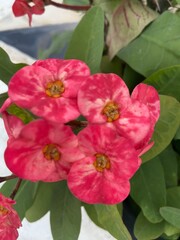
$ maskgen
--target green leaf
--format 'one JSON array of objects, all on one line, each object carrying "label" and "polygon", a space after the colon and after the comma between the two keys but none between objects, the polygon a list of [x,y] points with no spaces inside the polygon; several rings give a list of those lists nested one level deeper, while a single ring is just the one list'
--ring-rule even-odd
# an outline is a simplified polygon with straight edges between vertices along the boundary
[{"label": "green leaf", "polygon": [[177,186],[178,182],[178,165],[177,160],[176,153],[173,149],[171,143],[165,150],[161,152],[158,156],[160,158],[162,166],[163,166],[165,178],[167,188],[168,187],[170,187]]},{"label": "green leaf", "polygon": [[49,183],[39,182],[38,185],[32,206],[30,207],[26,213],[26,217],[29,222],[33,222],[38,220],[44,216],[50,209],[51,204],[53,204],[53,198],[54,190],[56,190],[57,186],[58,183]]},{"label": "green leaf", "polygon": [[177,228],[179,228],[180,226],[180,209],[171,207],[161,207],[160,209],[160,213],[163,218],[168,222]]},{"label": "green leaf", "polygon": [[88,204],[83,203],[84,209],[85,207],[86,212],[91,220],[98,226],[102,228],[104,227],[100,224],[100,223],[98,219],[98,216],[94,205]]},{"label": "green leaf", "polygon": [[132,239],[126,227],[123,222],[116,205],[102,205],[98,204],[100,205],[94,205],[95,208],[97,213],[98,221],[103,228],[107,230],[110,234],[118,240],[130,240]]},{"label": "green leaf", "polygon": [[180,210],[180,186],[176,186],[178,187],[175,187],[167,189],[167,205],[175,208],[179,208]]},{"label": "green leaf", "polygon": [[141,35],[118,53],[118,56],[127,63],[135,70],[143,75],[147,77],[158,70],[164,68],[179,64],[180,54],[180,41],[178,41],[179,37],[180,21],[180,12],[173,14],[167,11],[162,14],[152,23],[145,29]]},{"label": "green leaf", "polygon": [[[25,216],[26,211],[27,211],[32,204],[34,197],[37,185],[37,183],[35,183],[27,181],[23,181],[20,186],[17,193],[16,194],[14,199],[16,202],[15,206],[14,204],[14,208],[18,213],[18,214],[21,219],[22,220]],[[8,197],[9,197],[16,185],[17,181],[17,179],[12,180],[8,181],[7,181],[2,187],[0,191],[3,194]]]},{"label": "green leaf", "polygon": [[4,83],[8,84],[8,83],[10,79],[14,74],[16,72],[23,67],[27,65],[25,64],[16,64],[12,63],[7,53],[0,47],[0,78]]},{"label": "green leaf", "polygon": [[158,15],[156,12],[147,7],[143,6],[141,2],[137,0],[125,0],[127,1],[122,1],[114,11],[110,20],[109,24],[109,28],[107,36],[107,44],[109,48],[109,55],[111,59],[116,55],[118,51],[129,44],[132,40],[138,36],[145,27],[147,25],[157,17]]},{"label": "green leaf", "polygon": [[180,227],[178,228],[174,227],[174,226],[167,222],[165,222],[164,231],[165,234],[170,237],[176,234],[180,233]]},{"label": "green leaf", "polygon": [[52,201],[50,212],[50,219],[51,227],[53,238],[55,240],[77,240],[79,235],[81,222],[81,202],[72,195],[69,191],[65,181],[60,181],[57,188],[54,192],[53,203]]},{"label": "green leaf", "polygon": [[137,239],[140,240],[145,240],[156,239],[161,236],[161,235],[164,231],[164,222],[162,222],[154,224],[148,221],[144,216],[142,212],[141,211],[137,218],[134,227],[134,233]]},{"label": "green leaf", "polygon": [[6,91],[5,93],[1,93],[0,96],[0,108],[2,106],[5,101],[8,97],[8,93]]},{"label": "green leaf", "polygon": [[134,200],[141,208],[145,217],[151,222],[153,223],[157,223],[162,221],[162,218],[159,212],[159,208],[165,205],[166,203],[166,189],[163,169],[160,160],[156,158],[144,164],[143,164],[131,180],[131,196]]},{"label": "green leaf", "polygon": [[12,115],[14,115],[21,119],[22,120],[24,124],[26,124],[33,120],[34,120],[34,118],[31,113],[24,109],[19,107],[15,104],[11,104],[7,109],[7,112]]},{"label": "green leaf", "polygon": [[59,34],[55,34],[57,35],[52,36],[52,42],[50,46],[48,48],[44,49],[40,49],[38,54],[38,58],[41,59],[43,59],[50,58],[52,54],[55,54],[62,55],[69,43],[70,39],[72,35],[72,31],[65,31]]},{"label": "green leaf", "polygon": [[163,69],[156,72],[149,77],[143,82],[146,84],[148,84],[155,87],[159,94],[168,95],[173,97],[180,101],[180,83],[179,79],[180,73],[180,65],[176,65],[178,66],[174,66]]},{"label": "green leaf", "polygon": [[147,152],[142,156],[143,162],[145,162],[153,158],[166,148],[169,145],[173,138],[179,126],[180,122],[180,105],[178,101],[174,98],[169,96],[165,96],[161,95],[160,98],[161,109],[160,110],[160,117],[155,127],[154,133],[152,139],[154,142],[154,146]]},{"label": "green leaf", "polygon": [[80,22],[74,31],[66,53],[65,56],[66,59],[70,59],[73,58],[78,59],[83,61],[90,67],[91,71],[91,73],[95,73],[100,71],[100,67],[101,61],[104,45],[104,15],[102,10],[98,7],[92,7],[81,20]]}]

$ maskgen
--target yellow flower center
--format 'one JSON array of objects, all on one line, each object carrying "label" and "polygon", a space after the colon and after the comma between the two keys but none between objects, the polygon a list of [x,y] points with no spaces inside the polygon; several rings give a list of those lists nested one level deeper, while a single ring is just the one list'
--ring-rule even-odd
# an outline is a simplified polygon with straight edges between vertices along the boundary
[{"label": "yellow flower center", "polygon": [[96,159],[93,164],[97,171],[102,172],[106,169],[110,169],[111,165],[110,167],[110,161],[108,157],[104,154],[96,153],[98,154],[95,154]]},{"label": "yellow flower center", "polygon": [[9,213],[9,210],[4,207],[1,205],[0,206],[0,215],[5,215]]},{"label": "yellow flower center", "polygon": [[47,144],[42,150],[45,158],[48,160],[52,160],[56,161],[60,160],[61,156],[61,154],[56,145],[54,144]]},{"label": "yellow flower center", "polygon": [[106,116],[107,118],[106,122],[107,121],[108,122],[112,122],[116,120],[120,117],[119,108],[117,104],[111,101],[109,102],[105,105],[105,106],[102,111],[102,114]]},{"label": "yellow flower center", "polygon": [[59,80],[55,80],[57,81],[49,82],[46,84],[45,91],[46,95],[51,97],[56,98],[60,97],[61,95],[65,90],[65,88],[63,82]]}]

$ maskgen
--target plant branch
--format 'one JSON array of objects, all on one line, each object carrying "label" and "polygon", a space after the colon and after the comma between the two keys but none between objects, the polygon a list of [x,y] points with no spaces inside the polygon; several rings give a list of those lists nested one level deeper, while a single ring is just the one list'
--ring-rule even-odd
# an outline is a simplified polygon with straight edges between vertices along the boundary
[{"label": "plant branch", "polygon": [[88,121],[82,121],[74,120],[67,123],[67,125],[68,125],[75,129],[76,128],[86,127],[88,123],[86,122]]},{"label": "plant branch", "polygon": [[0,183],[5,181],[17,178],[17,176],[13,174],[12,175],[3,177],[0,177]]},{"label": "plant branch", "polygon": [[50,5],[60,8],[69,10],[82,11],[86,11],[90,9],[91,7],[91,5],[81,5],[79,6],[75,5],[71,5],[60,3],[55,2],[51,0],[46,0],[44,1],[45,5]]},{"label": "plant branch", "polygon": [[14,199],[15,196],[18,191],[20,186],[22,182],[22,179],[19,178],[15,187],[12,192],[10,196],[11,199]]}]

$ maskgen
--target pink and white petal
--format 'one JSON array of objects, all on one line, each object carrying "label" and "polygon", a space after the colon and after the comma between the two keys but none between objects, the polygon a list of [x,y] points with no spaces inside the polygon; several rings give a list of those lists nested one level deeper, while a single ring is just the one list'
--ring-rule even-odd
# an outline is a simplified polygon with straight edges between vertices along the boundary
[{"label": "pink and white petal", "polygon": [[120,104],[120,109],[122,109],[126,108],[128,104],[128,100],[130,99],[129,92],[128,88],[127,87],[121,78],[114,74],[95,74],[87,79],[82,85],[78,93],[78,104],[80,111],[90,122],[95,123],[102,123],[106,121],[106,117],[102,114],[102,111],[105,106],[108,102],[113,101],[118,104]]},{"label": "pink and white petal", "polygon": [[157,91],[154,87],[141,83],[142,84],[138,84],[133,91],[131,96],[133,100],[134,99],[140,101],[140,102],[146,104],[149,109],[152,119],[153,124],[155,124],[157,121],[159,117],[160,113],[160,101],[159,96]]},{"label": "pink and white petal", "polygon": [[115,124],[120,135],[132,141],[136,149],[142,148],[150,139],[152,135],[153,130],[152,129],[150,115],[148,107],[142,103],[138,101],[134,100],[132,103],[125,111],[121,112],[120,118],[115,122]]},{"label": "pink and white petal", "polygon": [[58,98],[55,98],[41,99],[36,105],[32,106],[31,110],[34,114],[38,116],[43,117],[48,120],[53,122],[64,123],[68,122],[77,118],[78,116],[79,118],[80,113],[78,108],[76,99],[70,99],[62,97]]},{"label": "pink and white petal", "polygon": [[[108,180],[104,173],[98,172],[93,165],[93,158],[88,157],[73,164],[69,173],[67,181],[68,182],[68,186],[71,192],[80,200],[90,204],[102,203],[105,204],[116,204],[122,201],[126,198],[129,193],[130,189],[128,182],[119,182],[114,178],[112,182]],[[107,174],[108,176],[108,169]]]},{"label": "pink and white petal", "polygon": [[54,81],[54,79],[51,73],[47,70],[41,67],[33,66],[26,66],[15,73],[11,79],[9,83],[9,88],[8,93],[11,100],[18,105],[25,108],[30,108],[37,104],[42,99],[48,98],[45,93],[45,87],[48,82],[53,81]]},{"label": "pink and white petal", "polygon": [[87,155],[93,155],[98,152],[98,153],[105,152],[111,143],[116,138],[117,134],[117,132],[113,129],[109,127],[106,125],[89,125],[78,133],[79,146],[80,146],[81,151],[85,153]]},{"label": "pink and white petal", "polygon": [[90,70],[88,66],[83,62],[79,60],[73,59],[69,60],[59,59],[47,59],[45,60],[39,60],[34,63],[35,66],[40,66],[44,68],[49,70],[54,76],[56,80],[59,80],[64,81],[69,79],[73,79],[75,77],[85,77],[90,75]]}]

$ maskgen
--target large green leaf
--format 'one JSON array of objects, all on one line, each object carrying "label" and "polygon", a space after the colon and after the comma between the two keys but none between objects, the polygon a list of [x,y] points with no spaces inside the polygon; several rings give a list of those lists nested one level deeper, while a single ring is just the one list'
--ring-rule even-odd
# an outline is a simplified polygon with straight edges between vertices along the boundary
[{"label": "large green leaf", "polygon": [[180,227],[180,209],[171,207],[161,207],[160,209],[160,213],[163,218],[168,222],[174,226],[179,229]]},{"label": "large green leaf", "polygon": [[68,189],[68,188],[65,181],[60,181],[57,188],[54,194],[53,201],[51,205],[50,214],[50,219],[51,227],[53,238],[55,240],[77,240],[79,235],[81,222],[81,202],[72,195]]},{"label": "large green leaf", "polygon": [[177,228],[171,224],[165,221],[164,229],[164,233],[168,236],[170,237],[176,234],[180,234],[180,227],[178,228]]},{"label": "large green leaf", "polygon": [[174,66],[163,69],[156,72],[146,79],[144,82],[145,83],[155,87],[159,94],[168,95],[173,97],[180,101],[180,81],[179,76],[180,78],[180,65],[176,65],[178,66]]},{"label": "large green leaf", "polygon": [[132,239],[126,227],[123,222],[116,205],[102,205],[98,204],[100,205],[94,205],[97,213],[98,221],[103,228],[107,230],[110,234],[118,240],[130,240]]},{"label": "large green leaf", "polygon": [[142,156],[143,162],[147,161],[153,158],[166,148],[170,143],[174,136],[179,126],[180,122],[180,105],[178,101],[174,98],[169,96],[165,96],[161,95],[160,98],[161,108],[160,113],[160,117],[155,127],[154,133],[152,139],[154,142],[154,146],[146,153]]},{"label": "large green leaf", "polygon": [[166,185],[168,187],[172,187],[177,186],[178,182],[178,165],[177,160],[176,153],[173,149],[171,143],[165,150],[161,152],[158,156],[160,158],[162,166],[163,166],[164,173],[165,177]]},{"label": "large green leaf", "polygon": [[144,240],[157,239],[164,231],[164,222],[156,223],[154,224],[148,221],[144,216],[142,212],[141,211],[137,218],[134,227],[134,233],[137,239],[140,240]]},{"label": "large green leaf", "polygon": [[23,67],[27,65],[25,64],[16,64],[12,63],[7,53],[1,48],[0,49],[0,78],[4,83],[8,84],[8,83],[10,79],[14,74],[17,71]]},{"label": "large green leaf", "polygon": [[131,196],[134,200],[141,208],[143,212],[143,213],[148,220],[153,223],[161,222],[162,218],[159,212],[159,208],[166,205],[166,189],[163,169],[160,160],[156,158],[144,164],[143,164],[131,180]]},{"label": "large green leaf", "polygon": [[104,16],[103,12],[100,7],[92,7],[81,20],[80,22],[74,31],[66,53],[65,58],[69,59],[73,58],[78,59],[83,61],[90,67],[91,71],[91,73],[94,73],[99,72],[104,45]]},{"label": "large green leaf", "polygon": [[167,205],[175,208],[179,208],[180,210],[180,186],[176,186],[178,187],[175,187],[167,189]]},{"label": "large green leaf", "polygon": [[134,69],[138,72],[147,77],[156,71],[163,68],[179,64],[180,54],[180,50],[179,52],[180,46],[179,36],[180,22],[180,12],[173,14],[167,11],[166,11],[157,18],[154,22],[149,25],[139,37],[132,42],[126,47],[121,50],[118,54],[119,57],[130,65]]},{"label": "large green leaf", "polygon": [[109,48],[109,55],[111,59],[116,55],[118,51],[129,44],[132,40],[138,36],[145,27],[147,25],[157,17],[158,15],[156,12],[147,7],[143,6],[141,2],[137,0],[125,0],[127,1],[122,1],[114,11],[110,20],[109,24],[109,28],[107,36],[107,44]]},{"label": "large green leaf", "polygon": [[34,199],[32,206],[30,207],[26,213],[26,217],[29,222],[33,222],[38,220],[46,214],[50,209],[51,204],[53,204],[53,196],[54,192],[58,186],[58,183],[49,183],[39,182],[38,185]]}]

